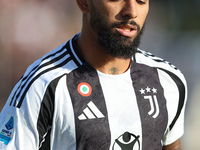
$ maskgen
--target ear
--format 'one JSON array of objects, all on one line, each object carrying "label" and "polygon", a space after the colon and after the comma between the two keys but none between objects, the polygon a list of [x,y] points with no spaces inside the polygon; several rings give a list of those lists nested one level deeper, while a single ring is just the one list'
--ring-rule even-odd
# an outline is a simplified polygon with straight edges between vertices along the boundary
[{"label": "ear", "polygon": [[79,7],[83,13],[87,13],[89,10],[88,0],[76,0],[77,3]]}]

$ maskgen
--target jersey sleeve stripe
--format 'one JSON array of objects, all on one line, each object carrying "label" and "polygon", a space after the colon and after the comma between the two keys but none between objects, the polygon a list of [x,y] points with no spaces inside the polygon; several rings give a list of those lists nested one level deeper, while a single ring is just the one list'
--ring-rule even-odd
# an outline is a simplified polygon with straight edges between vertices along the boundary
[{"label": "jersey sleeve stripe", "polygon": [[[42,64],[44,65],[39,65],[43,62],[51,57],[53,57],[64,51],[66,51],[65,47],[63,47],[58,51],[57,51],[54,53],[49,55],[42,59],[41,63],[40,64],[35,66],[28,74],[28,75],[22,77],[20,82],[20,84],[15,92],[12,97],[10,104],[11,107],[12,104],[14,99],[16,99],[20,96],[19,95],[24,87],[33,75],[38,71],[44,67],[56,61],[57,60],[59,59],[55,58],[54,61],[52,61]],[[12,106],[15,106],[15,102],[14,105]]]},{"label": "jersey sleeve stripe", "polygon": [[179,94],[179,102],[177,112],[172,122],[169,127],[169,128],[171,131],[174,126],[180,115],[184,105],[185,101],[186,89],[184,84],[180,79],[180,78],[171,72],[161,68],[157,68],[161,70],[162,70],[168,74],[174,81],[176,84],[178,88],[180,96]]},{"label": "jersey sleeve stripe", "polygon": [[[21,79],[21,83],[17,89],[12,97],[10,104],[10,107],[12,104],[12,106],[20,108],[27,92],[31,86],[34,82],[36,80],[41,76],[46,73],[53,70],[63,66],[68,63],[68,62],[72,60],[74,61],[73,55],[70,55],[70,51],[71,51],[69,44],[69,40],[66,45],[59,51],[60,52],[64,51],[64,53],[58,56],[56,55],[56,53],[55,54],[51,54],[51,56],[48,56],[42,60],[41,65],[39,65],[33,68],[32,71],[28,75]],[[50,61],[45,63],[44,61],[53,56],[56,56],[58,57],[55,58],[53,57]],[[66,57],[65,59],[66,54],[67,55],[69,54],[70,57]],[[51,65],[54,64],[51,68],[50,64]],[[61,61],[63,62],[58,62]],[[58,50],[57,52],[58,54]],[[45,64],[42,64],[43,63]]]},{"label": "jersey sleeve stripe", "polygon": [[17,106],[19,109],[21,107],[23,100],[26,94],[33,82],[37,79],[42,75],[50,71],[58,68],[63,66],[68,63],[71,59],[70,57],[68,58],[64,61],[58,65],[56,66],[43,71],[36,76],[31,80],[31,83],[30,81],[27,87],[23,93]]},{"label": "jersey sleeve stripe", "polygon": [[[23,80],[21,83],[20,87],[18,89],[18,93],[14,93],[16,94],[14,95],[12,101],[14,98],[14,96],[17,100],[19,96],[20,96],[21,92],[31,79],[38,71],[39,73],[39,69],[40,70],[47,66],[52,64],[61,59],[66,55],[67,55],[66,51],[65,53],[49,62],[46,63],[38,67],[36,71],[35,71],[30,74],[28,74],[30,75],[25,78],[27,79],[25,82],[25,79],[23,84],[22,85]],[[15,107],[16,103],[16,100],[15,103],[13,104]]]}]

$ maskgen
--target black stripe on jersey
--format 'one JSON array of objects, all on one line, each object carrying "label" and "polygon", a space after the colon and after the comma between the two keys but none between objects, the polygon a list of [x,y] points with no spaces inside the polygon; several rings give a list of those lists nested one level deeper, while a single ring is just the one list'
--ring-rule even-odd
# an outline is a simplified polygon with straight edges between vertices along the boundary
[{"label": "black stripe on jersey", "polygon": [[[37,127],[39,138],[39,144],[40,142],[39,148],[43,140],[44,136],[48,131],[48,130],[52,125],[53,116],[54,112],[55,94],[55,92],[58,82],[62,76],[52,81],[48,86],[44,95],[41,105],[40,111],[38,117],[37,123]],[[43,147],[43,148],[49,145],[50,144],[46,144],[49,143],[50,138],[45,138],[45,143]],[[46,137],[48,137],[47,135]]]},{"label": "black stripe on jersey", "polygon": [[[54,61],[58,58],[56,58],[51,61],[44,64],[40,66],[40,65],[35,66],[29,73],[28,75],[22,77],[20,83],[20,84],[15,92],[12,97],[10,104],[10,106],[12,105],[14,98],[16,99],[18,98],[21,91],[33,75],[43,67],[44,67],[54,62],[56,62]],[[49,55],[44,58],[43,58],[41,62],[45,61],[46,60],[51,57],[53,57],[62,52],[65,51],[65,47],[62,47],[60,50],[54,53]],[[16,105],[16,101],[13,105],[14,106]],[[24,82],[26,83],[23,83]]]},{"label": "black stripe on jersey", "polygon": [[[77,150],[97,150],[101,149],[104,150],[108,150],[110,146],[111,140],[111,136],[108,119],[107,109],[104,96],[102,90],[97,72],[92,68],[91,68],[87,65],[83,65],[78,68],[67,75],[67,86],[69,91],[73,106],[74,111],[75,123],[76,134]],[[95,117],[92,119],[87,117],[84,119],[80,119],[79,121],[79,117],[84,114],[84,110],[87,108],[91,113],[93,111],[88,109],[89,108],[88,104],[92,102],[103,115],[103,117],[97,118],[99,117]],[[86,97],[81,95],[78,91],[78,85],[81,83],[86,83],[90,85],[92,89],[92,91],[91,95]]]},{"label": "black stripe on jersey", "polygon": [[185,101],[185,97],[186,91],[185,87],[183,83],[180,79],[179,77],[174,74],[173,73],[161,68],[157,68],[164,71],[165,72],[173,79],[177,86],[179,91],[179,102],[177,112],[172,122],[169,127],[170,131],[172,129],[180,115],[184,105]]},{"label": "black stripe on jersey", "polygon": [[[132,62],[131,67],[131,77],[133,82],[133,86],[135,90],[141,120],[142,132],[142,149],[145,150],[149,149],[154,150],[162,149],[162,146],[161,141],[163,138],[164,132],[166,131],[168,120],[168,114],[166,104],[166,100],[164,96],[164,91],[159,80],[157,68],[150,67],[142,64],[139,64]],[[154,106],[153,105],[154,109],[152,109],[151,102],[152,100],[155,106],[155,101],[158,105],[158,108]],[[150,110],[154,110],[154,113],[150,114],[149,115]],[[154,115],[158,112],[159,112],[156,117]],[[153,92],[153,89],[157,90]]]}]

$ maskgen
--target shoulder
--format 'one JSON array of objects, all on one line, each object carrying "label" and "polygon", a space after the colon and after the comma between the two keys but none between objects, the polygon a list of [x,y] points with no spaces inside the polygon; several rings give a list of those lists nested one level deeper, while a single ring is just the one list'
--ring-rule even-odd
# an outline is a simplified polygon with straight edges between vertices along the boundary
[{"label": "shoulder", "polygon": [[166,60],[162,58],[158,57],[155,55],[149,52],[139,49],[138,49],[136,53],[136,61],[139,63],[145,63],[147,65],[154,67],[160,67],[164,68],[165,67],[167,69],[178,70],[178,68]]},{"label": "shoulder", "polygon": [[73,53],[72,39],[61,45],[52,51],[48,53],[41,58],[36,61],[28,67],[26,71],[22,77],[18,82],[12,92],[10,96],[10,106],[12,106],[20,108],[22,104],[25,99],[27,100],[31,97],[32,98],[33,97],[39,101],[41,101],[44,94],[47,88],[51,82],[60,77],[68,73],[77,68],[79,64],[78,63]]},{"label": "shoulder", "polygon": [[140,64],[143,64],[147,66],[157,68],[157,69],[165,72],[169,74],[172,74],[177,76],[182,80],[185,82],[184,80],[185,80],[184,76],[180,70],[174,65],[168,61],[162,58],[158,57],[153,54],[149,52],[147,52],[143,50],[138,49],[135,56],[135,61]]}]

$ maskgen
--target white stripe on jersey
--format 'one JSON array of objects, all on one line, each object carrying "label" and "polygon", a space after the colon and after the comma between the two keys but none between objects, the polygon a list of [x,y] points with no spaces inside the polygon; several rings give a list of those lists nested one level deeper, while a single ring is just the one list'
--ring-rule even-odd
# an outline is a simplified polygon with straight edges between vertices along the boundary
[{"label": "white stripe on jersey", "polygon": [[[119,75],[115,75],[115,76],[104,74],[100,72],[98,72],[100,80],[101,85],[102,85],[106,103],[108,114],[110,128],[111,134],[111,143],[113,144],[118,137],[126,132],[128,132],[132,133],[137,136],[140,136],[139,140],[142,144],[142,134],[141,121],[138,108],[136,97],[130,76],[130,71],[129,69],[126,73]],[[112,150],[112,146],[111,144],[110,150]],[[142,146],[141,144],[140,149],[142,150]],[[121,91],[126,91],[122,93]],[[119,88],[114,88],[114,87],[118,87]]]},{"label": "white stripe on jersey", "polygon": [[66,85],[66,76],[63,76],[58,83],[55,94],[55,100],[56,100],[54,110],[55,111],[53,121],[54,123],[52,127],[51,138],[51,150],[66,150],[67,147],[70,150],[76,150],[76,137],[75,124],[73,107],[71,101],[71,97],[70,97],[68,89]]}]

